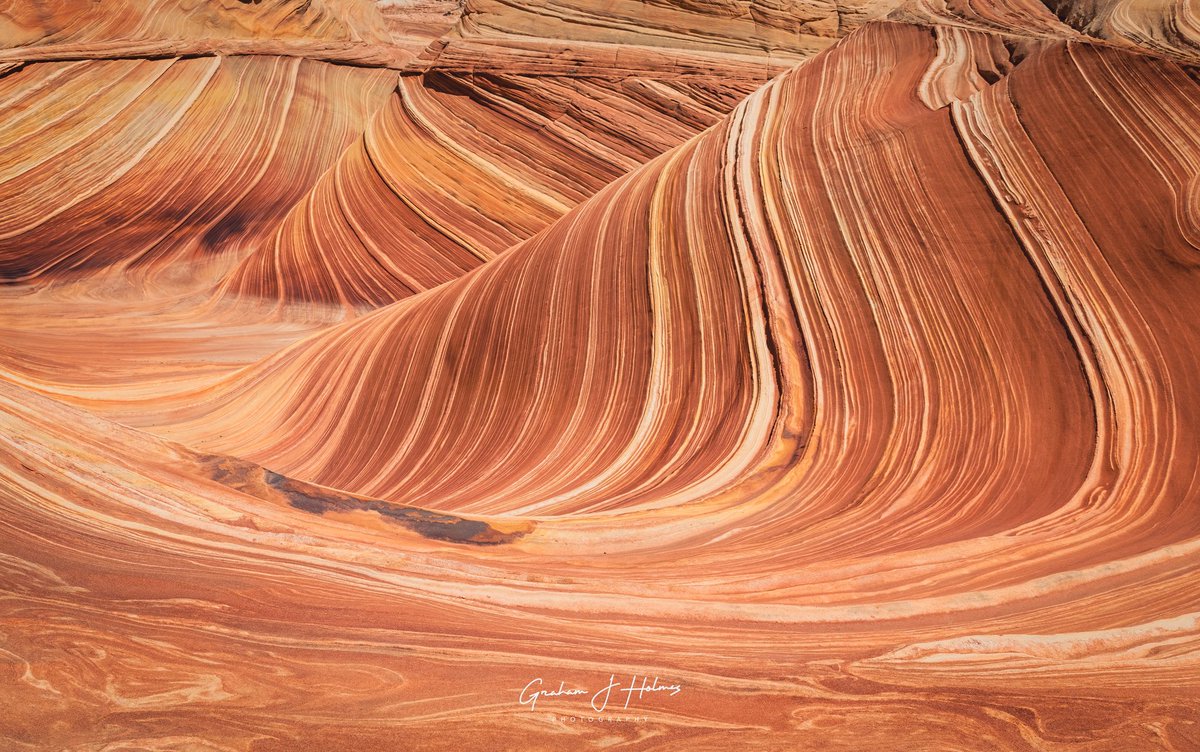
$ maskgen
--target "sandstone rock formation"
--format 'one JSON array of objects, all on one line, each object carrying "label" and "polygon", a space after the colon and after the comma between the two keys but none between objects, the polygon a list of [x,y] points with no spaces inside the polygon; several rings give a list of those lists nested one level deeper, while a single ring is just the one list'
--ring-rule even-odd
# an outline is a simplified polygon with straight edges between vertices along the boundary
[{"label": "sandstone rock formation", "polygon": [[617,0],[601,4],[586,0],[557,0],[553,2],[501,2],[497,0],[466,0],[459,25],[468,34],[607,42],[678,49],[741,53],[753,52],[807,55],[822,50],[841,36],[891,9],[888,0],[671,0]]},{"label": "sandstone rock formation", "polygon": [[5,0],[0,3],[0,60],[37,60],[226,53],[230,54],[296,52],[350,62],[399,66],[428,38],[442,32],[441,24],[430,28],[426,22],[396,29],[372,0],[125,0]]},{"label": "sandstone rock formation", "polygon": [[[761,3],[466,5],[461,24],[414,53],[395,41],[349,42],[341,62],[314,49],[315,31],[279,54],[29,61],[0,78],[0,619],[4,744],[14,749],[718,749],[1194,750],[1200,746],[1194,699],[1200,687],[1199,379],[1195,265],[1200,246],[1200,94],[1189,5],[914,1],[873,23],[828,4],[849,36],[785,71],[778,48],[804,59],[808,6]],[[596,710],[594,692],[634,676],[680,687]],[[445,11],[420,5],[411,27],[431,36]],[[584,691],[519,701],[532,681]],[[406,6],[384,4],[382,32],[395,40]]]}]

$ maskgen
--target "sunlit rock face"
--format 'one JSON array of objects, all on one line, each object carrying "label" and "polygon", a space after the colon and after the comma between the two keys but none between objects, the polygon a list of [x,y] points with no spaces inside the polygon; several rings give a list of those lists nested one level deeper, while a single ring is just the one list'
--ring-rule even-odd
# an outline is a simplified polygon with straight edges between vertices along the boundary
[{"label": "sunlit rock face", "polygon": [[581,41],[616,42],[684,50],[700,50],[730,53],[773,52],[785,55],[812,54],[871,19],[882,15],[899,3],[887,0],[650,0],[616,0],[599,4],[588,0],[557,0],[553,2],[502,2],[498,0],[466,0],[460,23],[466,33],[520,37],[547,37]]},{"label": "sunlit rock face", "polygon": [[369,0],[103,0],[5,0],[0,3],[0,61],[93,58],[135,55],[167,56],[185,54],[302,52],[309,55],[359,64],[402,66],[427,40],[441,32],[445,24],[416,22],[403,27],[389,21],[384,9]]},{"label": "sunlit rock face", "polygon": [[901,0],[892,14],[892,18],[917,22],[967,26],[983,30],[1002,31],[1017,36],[1047,36],[1053,38],[1073,38],[1096,39],[1137,52],[1154,54],[1193,64],[1200,60],[1200,7],[1192,0],[1011,0],[1004,2],[964,3],[951,0]]},{"label": "sunlit rock face", "polygon": [[[1044,750],[1090,752],[1200,749],[1194,699],[1200,691],[1200,431],[1196,258],[1200,258],[1200,90],[1190,4],[912,1],[899,8],[825,3],[294,4],[218,3],[0,5],[5,53],[0,88],[0,577],[0,746],[16,750],[575,749]],[[621,695],[638,677],[660,688]]]},{"label": "sunlit rock face", "polygon": [[697,76],[635,76],[614,80],[583,77],[452,73],[434,67],[421,76],[406,76],[353,144],[267,238],[231,274],[221,294],[278,300],[283,303],[311,302],[357,308],[388,304],[461,276],[542,229],[612,180],[717,121],[756,81],[734,77],[719,84]]}]

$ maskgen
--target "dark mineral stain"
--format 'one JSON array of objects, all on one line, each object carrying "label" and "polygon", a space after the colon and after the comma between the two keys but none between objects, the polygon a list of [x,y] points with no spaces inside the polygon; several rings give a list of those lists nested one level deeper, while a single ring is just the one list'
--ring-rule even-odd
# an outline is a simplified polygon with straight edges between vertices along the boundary
[{"label": "dark mineral stain", "polygon": [[367,499],[339,493],[295,480],[264,469],[263,478],[266,484],[285,495],[290,505],[300,510],[319,515],[328,512],[370,511],[399,524],[429,539],[477,545],[498,545],[512,542],[524,536],[526,531],[503,532],[482,521],[468,519],[374,499]]},{"label": "dark mineral stain", "polygon": [[247,218],[241,213],[235,210],[227,214],[205,232],[201,239],[202,246],[209,251],[216,251],[221,250],[223,245],[226,241],[239,235],[247,229]]},{"label": "dark mineral stain", "polygon": [[527,522],[522,529],[506,533],[484,522],[369,498],[343,493],[286,477],[248,461],[224,455],[190,453],[208,477],[228,487],[266,501],[277,499],[280,493],[293,508],[319,515],[330,512],[369,511],[430,539],[472,545],[499,545],[513,542],[521,538],[534,527]]}]

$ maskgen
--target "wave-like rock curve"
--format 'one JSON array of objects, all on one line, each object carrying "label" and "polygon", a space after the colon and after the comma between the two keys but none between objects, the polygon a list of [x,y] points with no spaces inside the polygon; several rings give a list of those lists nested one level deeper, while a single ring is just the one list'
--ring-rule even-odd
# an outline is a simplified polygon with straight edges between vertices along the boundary
[{"label": "wave-like rock curve", "polygon": [[[246,337],[273,340],[265,358],[234,336],[236,365],[191,378],[141,352],[144,383],[83,393],[59,384],[53,352],[24,320],[27,346],[7,347],[0,386],[0,611],[8,715],[0,732],[16,749],[633,748],[1083,750],[1195,749],[1194,696],[1200,688],[1200,522],[1194,457],[1200,452],[1195,267],[1200,244],[1200,82],[1178,54],[1157,55],[1091,39],[1045,9],[976,4],[1003,22],[874,23],[765,85],[721,119],[692,81],[570,86],[572,106],[604,94],[612,108],[659,114],[645,133],[539,120],[546,103],[516,107],[528,69],[503,80],[436,67],[396,83],[392,73],[328,71],[323,63],[261,59],[89,63],[144,83],[95,98],[95,134],[53,125],[73,112],[69,90],[37,123],[13,167],[17,179],[77,147],[95,160],[62,159],[36,186],[42,206],[10,186],[3,311],[50,311],[59,298],[107,314],[120,294],[211,258],[193,244],[207,223],[164,248],[139,246],[139,221],[71,246],[97,222],[52,223],[90,202],[73,188],[123,176],[165,119],[188,117],[216,77],[237,69],[259,83],[338,75],[347,101],[313,98],[312,128],[339,134],[327,141],[278,129],[270,137],[323,155],[303,163],[303,179],[264,181],[262,191],[288,191],[255,233],[235,232],[187,297],[141,303],[138,327],[168,323],[157,346],[170,356],[204,319],[179,310],[191,303]],[[474,245],[488,252],[411,285],[353,296],[367,238],[414,237],[416,223],[365,225],[399,206],[457,221],[464,241],[411,257],[444,260]],[[683,692],[639,705],[634,721],[578,723],[588,706],[549,695],[535,711],[517,700],[532,678],[595,689],[624,674],[658,676]],[[76,69],[36,65],[0,80],[15,97],[55,97],[46,79]],[[509,142],[444,123],[535,123],[546,128]],[[297,323],[333,301],[381,308],[329,326]],[[610,138],[595,184],[571,184],[574,163]],[[163,115],[124,121],[135,88]],[[297,239],[351,226],[359,245]],[[275,161],[215,159],[201,170],[246,169]],[[499,157],[525,145],[546,158],[536,166]],[[506,203],[478,186],[518,187]],[[169,390],[148,383],[164,371],[180,381]],[[461,87],[500,106],[479,110]],[[381,191],[354,190],[373,174]],[[62,237],[33,242],[44,225]],[[266,298],[272,316],[248,314]]]}]

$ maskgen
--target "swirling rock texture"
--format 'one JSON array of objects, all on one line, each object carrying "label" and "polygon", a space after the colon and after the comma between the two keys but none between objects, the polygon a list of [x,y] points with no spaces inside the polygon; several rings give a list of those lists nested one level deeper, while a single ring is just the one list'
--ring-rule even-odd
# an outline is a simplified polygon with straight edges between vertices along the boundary
[{"label": "swirling rock texture", "polygon": [[586,77],[482,74],[466,76],[432,68],[420,77],[406,76],[357,141],[289,213],[274,234],[232,272],[223,293],[291,303],[306,302],[341,305],[351,309],[387,304],[456,278],[530,236],[617,177],[716,121],[754,84],[735,78],[717,85],[688,77],[634,76],[617,80],[591,80]]},{"label": "swirling rock texture", "polygon": [[792,58],[823,50],[839,37],[890,9],[889,4],[878,0],[652,0],[648,2],[625,0],[597,3],[586,0],[555,0],[551,2],[502,2],[498,0],[465,0],[460,22],[461,30],[488,36],[525,37],[646,44],[670,49],[705,50],[739,54],[770,52]]},{"label": "swirling rock texture", "polygon": [[[102,750],[491,749],[1200,750],[1200,684],[1199,329],[1193,314],[1200,243],[1200,81],[1188,4],[920,2],[875,23],[839,10],[823,52],[781,71],[779,48],[805,58],[813,8],[783,4],[559,4],[451,9],[383,4],[334,61],[314,40],[361,21],[258,27],[274,54],[110,52],[176,10],[147,5],[137,24],[113,9],[107,38],[73,60],[37,57],[42,31],[22,37],[0,85],[0,333],[0,646],[5,748]],[[600,712],[588,702],[612,680],[625,689],[637,676],[680,689],[619,696]],[[520,702],[535,678],[547,690],[579,690]],[[45,12],[20,28],[69,28]],[[426,37],[415,53],[391,39]]]},{"label": "swirling rock texture", "polygon": [[973,3],[950,0],[906,0],[891,16],[895,19],[996,31],[1015,36],[1035,36],[1053,39],[1074,38],[1102,40],[1121,47],[1141,52],[1148,51],[1193,66],[1200,57],[1200,7],[1192,0],[1008,0],[1004,2]]},{"label": "swirling rock texture", "polygon": [[188,54],[301,52],[307,55],[362,64],[401,66],[429,38],[430,24],[415,23],[405,28],[392,23],[371,0],[103,0],[3,0],[0,4],[0,60],[42,60]]}]

